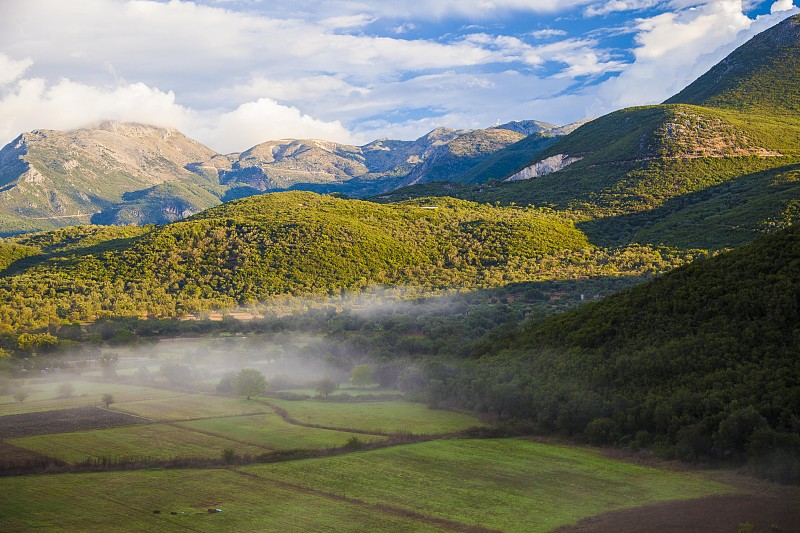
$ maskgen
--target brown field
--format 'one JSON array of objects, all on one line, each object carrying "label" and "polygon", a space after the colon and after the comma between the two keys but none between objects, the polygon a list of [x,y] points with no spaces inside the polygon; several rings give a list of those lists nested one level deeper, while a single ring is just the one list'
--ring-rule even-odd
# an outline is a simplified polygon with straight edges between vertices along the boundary
[{"label": "brown field", "polygon": [[0,439],[4,439],[38,435],[111,428],[148,422],[142,418],[93,406],[86,407],[0,416]]},{"label": "brown field", "polygon": [[[584,533],[588,532],[609,533],[638,533],[643,531],[662,532],[730,533],[739,531],[780,533],[778,532],[800,532],[800,497],[795,490],[788,490],[782,494],[768,495],[754,495],[742,494],[711,496],[692,500],[649,505],[627,510],[610,512],[585,519],[577,525],[557,528],[556,533]],[[753,528],[748,530],[748,524]]]}]

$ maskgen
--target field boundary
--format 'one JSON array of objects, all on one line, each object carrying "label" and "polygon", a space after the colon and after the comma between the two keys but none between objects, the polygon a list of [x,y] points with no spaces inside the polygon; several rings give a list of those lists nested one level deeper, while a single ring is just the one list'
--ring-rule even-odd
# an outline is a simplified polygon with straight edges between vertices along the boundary
[{"label": "field boundary", "polygon": [[266,400],[258,400],[258,402],[270,408],[284,420],[288,423],[299,426],[317,429],[321,429],[367,435],[380,436],[389,437],[398,433],[392,433],[374,430],[369,430],[346,428],[338,427],[302,422],[292,417],[287,410]]},{"label": "field boundary", "polygon": [[371,503],[364,500],[292,483],[263,477],[251,472],[243,471],[235,468],[229,470],[241,475],[252,478],[284,488],[308,494],[324,497],[336,501],[340,501],[390,514],[401,517],[414,519],[429,524],[445,528],[451,531],[470,533],[500,533],[500,530],[491,529],[480,526],[466,524],[452,520],[433,516],[409,509],[385,504]]}]

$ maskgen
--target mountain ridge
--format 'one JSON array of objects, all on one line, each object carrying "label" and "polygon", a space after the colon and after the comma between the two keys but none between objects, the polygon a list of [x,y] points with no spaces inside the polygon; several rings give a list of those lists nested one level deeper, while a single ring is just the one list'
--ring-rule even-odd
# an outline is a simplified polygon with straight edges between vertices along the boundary
[{"label": "mountain ridge", "polygon": [[[520,121],[483,130],[456,130],[440,127],[413,141],[378,139],[360,147],[316,139],[309,140],[291,139],[263,142],[239,153],[219,154],[173,129],[134,123],[103,121],[88,127],[69,131],[39,130],[23,133],[0,151],[0,234],[49,229],[75,223],[130,224],[165,223],[180,219],[228,200],[274,190],[301,189],[362,195],[376,194],[405,184],[403,179],[431,158],[430,167],[452,179],[523,135],[512,130],[543,130],[554,126],[536,121]],[[481,147],[471,153],[462,138],[458,150],[450,151],[447,146],[466,135]],[[425,177],[422,169],[408,179],[416,181]]]}]

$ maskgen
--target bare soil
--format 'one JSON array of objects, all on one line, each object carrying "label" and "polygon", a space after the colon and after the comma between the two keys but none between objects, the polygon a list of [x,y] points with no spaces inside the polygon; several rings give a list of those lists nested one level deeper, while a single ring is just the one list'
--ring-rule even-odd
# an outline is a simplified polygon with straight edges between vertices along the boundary
[{"label": "bare soil", "polygon": [[0,439],[88,430],[101,429],[144,423],[148,420],[134,416],[93,406],[0,416]]},{"label": "bare soil", "polygon": [[800,487],[779,485],[729,471],[719,471],[708,474],[712,479],[733,486],[739,493],[642,506],[634,509],[610,512],[584,519],[576,525],[559,528],[558,533],[610,532],[619,533],[649,532],[686,533],[736,533],[740,531],[751,533],[800,533]]}]

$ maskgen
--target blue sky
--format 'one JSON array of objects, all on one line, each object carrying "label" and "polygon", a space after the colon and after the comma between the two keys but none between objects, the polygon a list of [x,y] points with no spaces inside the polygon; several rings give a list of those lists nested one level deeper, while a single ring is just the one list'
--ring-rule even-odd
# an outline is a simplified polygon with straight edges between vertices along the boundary
[{"label": "blue sky", "polygon": [[380,137],[415,139],[437,126],[470,129],[513,120],[536,119],[563,125],[628,106],[658,103],[674,94],[746,40],[800,10],[789,0],[405,0],[383,1],[351,0],[199,0],[194,2],[135,0],[3,0],[0,4],[0,143],[8,142],[24,130],[78,128],[106,119],[144,122],[176,128],[221,152],[242,151],[260,142],[282,138],[320,138],[359,145]]}]

